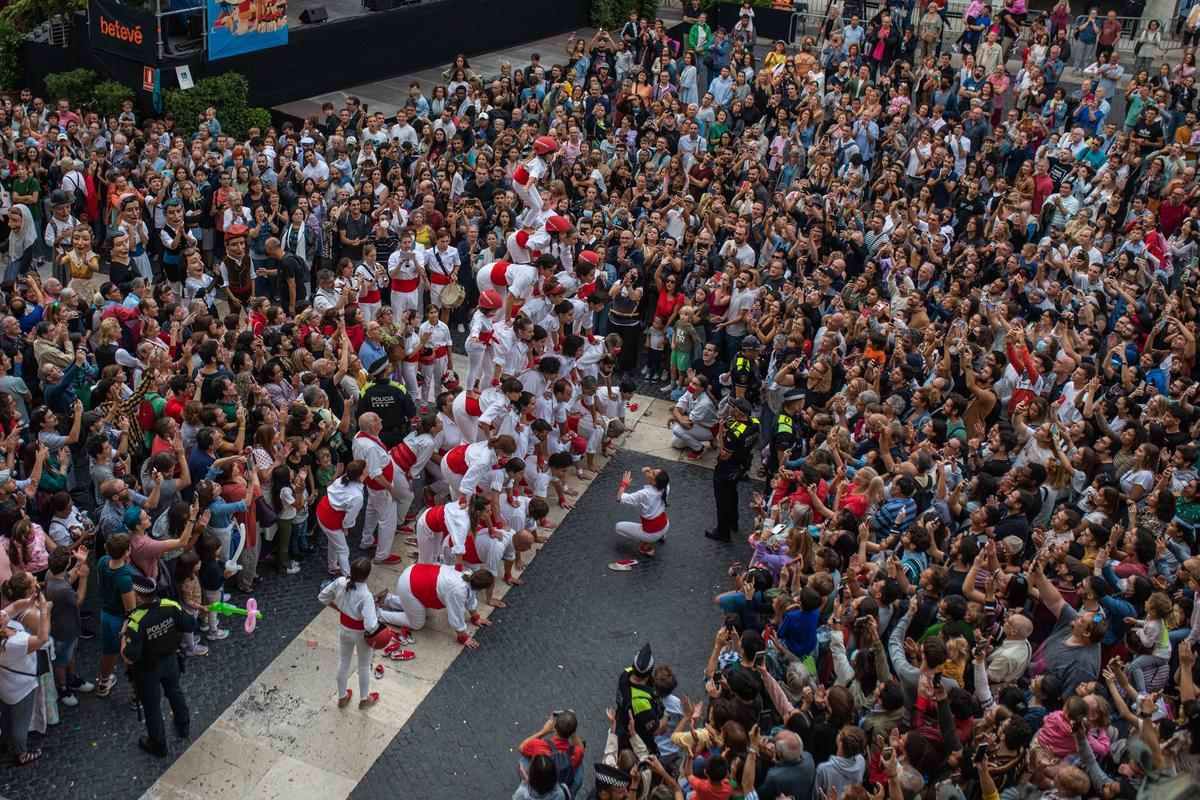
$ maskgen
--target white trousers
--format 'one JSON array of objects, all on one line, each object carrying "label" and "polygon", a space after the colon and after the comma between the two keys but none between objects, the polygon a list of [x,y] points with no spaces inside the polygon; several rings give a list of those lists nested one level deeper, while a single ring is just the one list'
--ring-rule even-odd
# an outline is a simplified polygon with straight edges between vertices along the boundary
[{"label": "white trousers", "polygon": [[420,517],[417,522],[415,528],[415,536],[417,540],[418,552],[417,564],[433,564],[438,563],[438,555],[442,547],[443,534],[431,529],[424,517]]},{"label": "white trousers", "polygon": [[529,210],[529,216],[525,218],[527,221],[541,214],[544,204],[536,185],[522,185],[513,181],[512,186],[514,193]]},{"label": "white trousers", "polygon": [[620,536],[645,543],[652,543],[658,541],[666,536],[669,531],[670,526],[669,522],[662,530],[652,533],[645,531],[640,521],[636,522],[630,521],[623,521],[615,524],[615,531]]},{"label": "white trousers", "polygon": [[462,480],[465,476],[457,473],[450,469],[444,469],[443,474],[450,499],[457,501],[461,493],[459,488]]},{"label": "white trousers", "polygon": [[713,435],[711,429],[695,425],[689,429],[677,424],[672,424],[670,428],[673,435],[672,446],[677,449],[688,449],[694,451],[701,451],[704,444],[713,441]]},{"label": "white trousers", "polygon": [[416,291],[404,293],[393,290],[391,294],[391,303],[395,323],[400,326],[403,310],[409,310],[419,313],[420,301],[420,292]]},{"label": "white trousers", "polygon": [[424,627],[427,617],[427,610],[419,600],[414,595],[409,585],[409,572],[401,574],[397,582],[397,594],[387,593],[384,602],[377,612],[378,617],[387,624],[408,629],[414,631]]},{"label": "white trousers", "polygon": [[428,405],[431,392],[436,382],[437,391],[433,393],[435,398],[442,389],[441,379],[447,368],[447,357],[435,358],[432,364],[420,364],[420,371],[425,380],[420,391],[422,405]]},{"label": "white trousers", "polygon": [[[470,415],[455,408],[453,411],[453,417],[455,422],[461,433],[463,443],[468,444],[472,444],[480,439],[479,432],[479,418]],[[490,384],[490,378],[487,382]]]},{"label": "white trousers", "polygon": [[491,356],[491,347],[480,342],[467,342],[466,347],[468,359],[468,371],[465,384],[466,389],[481,389],[485,387],[477,385],[481,383],[487,369],[490,376],[490,367],[493,363]]},{"label": "white trousers", "polygon": [[[475,536],[475,548],[478,555],[482,560],[482,564],[474,564],[464,561],[465,565],[482,568],[497,578],[503,577],[503,563],[516,561],[516,552],[513,543],[513,531],[504,529],[498,539],[485,533]],[[448,563],[453,563],[453,555],[446,546],[444,555]]]},{"label": "white trousers", "polygon": [[414,399],[418,397],[419,390],[418,371],[418,362],[405,361],[401,363],[401,373],[406,391],[409,397]]},{"label": "white trousers", "polygon": [[520,530],[526,527],[528,515],[528,506],[531,498],[523,496],[518,496],[514,498],[516,505],[512,505],[507,498],[501,499],[500,504],[501,517],[506,527],[512,531]]},{"label": "white trousers", "polygon": [[340,568],[343,574],[348,576],[350,571],[349,552],[345,530],[330,531],[318,522],[318,526],[328,539],[327,564],[330,569]]},{"label": "white trousers", "polygon": [[372,322],[381,306],[381,302],[369,303],[365,303],[360,301],[358,305],[363,314],[364,320],[364,324]]},{"label": "white trousers", "polygon": [[336,676],[339,699],[346,695],[352,662],[357,654],[357,668],[360,699],[366,699],[370,691],[370,676],[372,656],[372,649],[367,643],[363,631],[350,629],[339,625],[339,664]]},{"label": "white trousers", "polygon": [[595,454],[600,451],[607,429],[608,419],[601,416],[598,425],[593,424],[590,414],[580,418],[578,426],[578,433],[587,441],[586,450],[587,454]]}]

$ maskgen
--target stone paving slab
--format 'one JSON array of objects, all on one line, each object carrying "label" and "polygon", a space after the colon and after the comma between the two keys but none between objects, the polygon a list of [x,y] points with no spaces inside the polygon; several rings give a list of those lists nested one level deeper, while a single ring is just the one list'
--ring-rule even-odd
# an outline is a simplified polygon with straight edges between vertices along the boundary
[{"label": "stone paving slab", "polygon": [[[411,797],[470,797],[485,800],[510,797],[518,782],[516,749],[523,738],[535,732],[553,709],[572,708],[579,713],[589,766],[602,756],[607,727],[603,709],[612,705],[618,676],[644,641],[651,641],[657,662],[675,666],[681,693],[702,694],[702,672],[720,616],[711,599],[727,586],[726,570],[738,548],[705,540],[701,532],[712,524],[711,472],[692,464],[677,464],[626,450],[617,455],[590,487],[525,574],[527,584],[507,595],[508,608],[492,612],[493,626],[478,633],[481,650],[459,655],[352,793],[353,800],[393,800],[398,794]],[[648,464],[668,469],[672,482],[670,542],[658,548],[658,557],[623,574],[609,571],[605,565],[620,557],[637,557],[635,545],[617,540],[612,525],[632,515],[613,500],[622,473]]]}]

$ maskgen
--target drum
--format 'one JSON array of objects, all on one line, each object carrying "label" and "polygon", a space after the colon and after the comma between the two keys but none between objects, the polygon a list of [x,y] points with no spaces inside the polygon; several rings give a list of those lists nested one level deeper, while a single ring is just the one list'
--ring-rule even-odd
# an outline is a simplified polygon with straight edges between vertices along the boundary
[{"label": "drum", "polygon": [[454,282],[446,285],[441,291],[439,296],[442,306],[446,308],[452,309],[456,308],[462,304],[466,297],[466,292],[464,288],[461,284]]}]

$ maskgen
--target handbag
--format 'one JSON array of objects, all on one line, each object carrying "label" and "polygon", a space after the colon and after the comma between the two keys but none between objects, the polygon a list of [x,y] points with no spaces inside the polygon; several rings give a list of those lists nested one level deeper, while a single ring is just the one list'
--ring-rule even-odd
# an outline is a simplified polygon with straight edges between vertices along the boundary
[{"label": "handbag", "polygon": [[277,523],[278,518],[278,514],[274,508],[267,502],[264,496],[259,496],[254,501],[257,523],[260,528],[269,527]]}]

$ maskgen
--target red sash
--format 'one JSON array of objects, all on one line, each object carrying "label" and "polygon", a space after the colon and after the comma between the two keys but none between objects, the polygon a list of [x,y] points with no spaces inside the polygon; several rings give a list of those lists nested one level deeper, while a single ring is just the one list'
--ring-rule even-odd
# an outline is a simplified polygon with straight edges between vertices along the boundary
[{"label": "red sash", "polygon": [[359,303],[372,304],[381,302],[381,294],[378,287],[370,292],[359,297]]},{"label": "red sash", "polygon": [[492,267],[489,274],[489,278],[493,286],[507,286],[506,277],[507,268],[511,263],[506,261],[498,261]]},{"label": "red sash", "polygon": [[359,619],[355,619],[340,611],[340,621],[343,626],[349,629],[356,630],[365,630],[364,622]]},{"label": "red sash", "polygon": [[[480,343],[490,346],[495,339],[494,331],[490,330],[485,331],[481,331],[478,336]],[[471,398],[467,398],[468,402]]]},{"label": "red sash", "polygon": [[452,472],[458,475],[465,475],[467,468],[467,464],[465,456],[468,446],[464,444],[456,447],[449,451],[443,459],[443,464],[447,466]]},{"label": "red sash", "polygon": [[430,269],[428,272],[428,276],[431,283],[438,286],[443,286],[447,285],[451,282],[450,275],[435,269]]},{"label": "red sash", "polygon": [[406,279],[393,278],[391,284],[392,290],[403,293],[410,293],[418,289],[420,281],[419,276],[414,278]]},{"label": "red sash", "polygon": [[[370,489],[377,490],[386,490],[392,483],[394,475],[394,460],[389,454],[389,459],[381,473],[382,480],[375,479],[368,476],[364,476],[364,482]],[[356,438],[363,438],[373,442],[383,449],[386,454],[387,449],[379,439],[365,432],[361,432],[356,435]]]},{"label": "red sash", "polygon": [[410,471],[416,460],[416,455],[406,443],[402,442],[391,450],[391,458],[406,474]]},{"label": "red sash", "polygon": [[331,532],[340,532],[343,528],[343,522],[346,514],[345,510],[334,509],[329,500],[328,495],[322,497],[317,506],[316,515],[319,522],[324,529]]},{"label": "red sash", "polygon": [[425,513],[425,524],[431,531],[442,534],[448,534],[448,528],[445,521],[446,506],[442,505],[436,505],[428,508]]},{"label": "red sash", "polygon": [[514,172],[512,178],[514,182],[525,187],[527,185],[530,179],[530,175],[524,164],[521,164]]},{"label": "red sash", "polygon": [[656,533],[662,530],[667,526],[668,522],[667,514],[664,512],[653,518],[641,517],[641,523],[644,531],[648,533]]},{"label": "red sash", "polygon": [[478,397],[473,397],[469,395],[464,398],[464,402],[466,413],[472,417],[480,417],[482,414],[482,409]]},{"label": "red sash", "polygon": [[482,559],[479,555],[475,545],[475,535],[469,535],[466,542],[465,552],[463,555],[463,561],[467,563],[478,565],[483,563]]},{"label": "red sash", "polygon": [[448,347],[442,346],[434,349],[433,355],[434,359],[446,357],[448,351]]},{"label": "red sash", "polygon": [[440,565],[432,564],[416,564],[411,567],[409,585],[413,595],[426,609],[441,609],[445,607],[437,593],[437,584],[441,569]]}]

